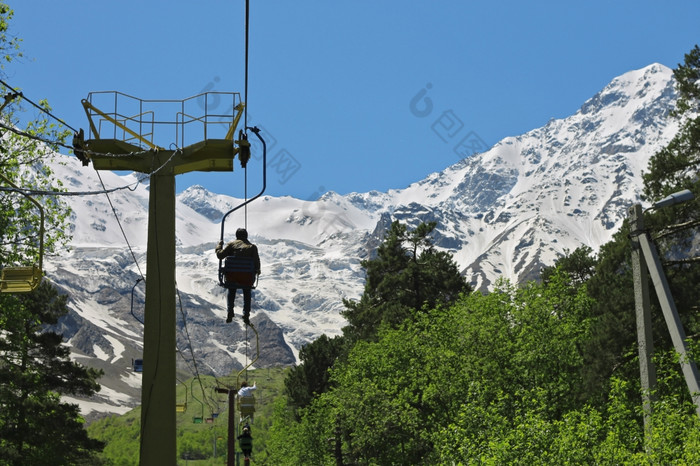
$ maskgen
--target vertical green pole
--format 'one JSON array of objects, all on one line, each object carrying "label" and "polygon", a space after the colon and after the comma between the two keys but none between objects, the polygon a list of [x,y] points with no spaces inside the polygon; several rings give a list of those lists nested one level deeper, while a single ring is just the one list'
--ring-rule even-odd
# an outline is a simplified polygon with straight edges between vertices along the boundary
[{"label": "vertical green pole", "polygon": [[[144,328],[144,367],[142,383],[142,397],[140,465],[176,465],[176,415],[175,410],[176,396],[175,361],[176,345],[175,340],[176,308],[175,267],[175,177],[171,167],[166,166],[150,177],[149,215],[147,247],[147,271]],[[159,151],[154,156],[154,166],[160,166],[172,155],[172,151]]]},{"label": "vertical green pole", "polygon": [[228,426],[227,461],[227,466],[236,466],[236,435],[237,437],[235,414],[235,403],[236,389],[235,388],[229,388],[228,396],[229,410]]},{"label": "vertical green pole", "polygon": [[651,433],[651,423],[652,403],[654,399],[657,382],[655,368],[652,359],[653,351],[653,344],[650,299],[647,266],[643,256],[639,242],[638,236],[645,228],[644,223],[642,205],[636,204],[629,209],[629,214],[632,245],[632,262],[634,289],[637,333],[639,360],[643,407],[643,417],[646,436],[647,441]]}]

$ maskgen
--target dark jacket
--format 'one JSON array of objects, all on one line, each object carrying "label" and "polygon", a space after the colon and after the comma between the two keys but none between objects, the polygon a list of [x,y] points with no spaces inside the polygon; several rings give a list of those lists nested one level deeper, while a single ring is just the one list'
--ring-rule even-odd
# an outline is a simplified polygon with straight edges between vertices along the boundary
[{"label": "dark jacket", "polygon": [[257,247],[247,240],[236,239],[236,240],[230,242],[224,246],[220,242],[215,250],[218,259],[223,259],[229,256],[244,257],[252,257],[254,260],[256,274],[260,274],[261,265]]},{"label": "dark jacket", "polygon": [[248,433],[243,433],[236,438],[238,438],[240,447],[244,454],[249,455],[252,451],[253,445],[253,441],[252,436]]}]

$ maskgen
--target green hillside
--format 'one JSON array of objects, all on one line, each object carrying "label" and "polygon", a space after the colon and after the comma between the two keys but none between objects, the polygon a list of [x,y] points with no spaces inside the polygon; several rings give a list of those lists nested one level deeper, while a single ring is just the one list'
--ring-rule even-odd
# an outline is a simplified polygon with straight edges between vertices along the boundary
[{"label": "green hillside", "polygon": [[[182,409],[186,403],[186,411],[177,413],[177,449],[178,464],[211,465],[226,464],[227,444],[228,408],[227,395],[216,393],[215,387],[233,387],[236,383],[236,372],[229,376],[216,378],[208,376],[183,380],[177,385],[176,396],[177,404]],[[139,437],[141,408],[139,407],[121,416],[115,415],[92,423],[88,428],[89,436],[107,442],[102,457],[106,464],[121,465],[129,465],[138,464],[139,454]],[[272,418],[274,400],[282,395],[284,388],[284,379],[289,368],[268,368],[248,371],[248,381],[257,383],[256,398],[256,412],[251,426],[254,440],[253,458],[259,463],[263,463],[266,456],[265,447]]]}]

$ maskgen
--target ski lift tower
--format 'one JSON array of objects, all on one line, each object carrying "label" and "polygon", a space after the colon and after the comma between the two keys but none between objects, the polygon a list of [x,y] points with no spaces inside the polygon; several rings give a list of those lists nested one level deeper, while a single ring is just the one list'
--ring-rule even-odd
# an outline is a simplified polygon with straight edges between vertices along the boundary
[{"label": "ski lift tower", "polygon": [[[91,161],[95,170],[127,170],[146,174],[150,179],[146,294],[145,301],[140,464],[176,464],[176,356],[175,219],[175,175],[194,171],[233,171],[233,160],[237,154],[244,166],[249,155],[249,145],[243,136],[239,142],[233,138],[245,105],[238,93],[208,92],[182,100],[144,100],[118,92],[92,92],[82,103],[89,121],[88,139],[84,138],[83,129],[74,137],[75,154],[86,165]],[[155,140],[167,140],[167,148],[156,145]]]}]

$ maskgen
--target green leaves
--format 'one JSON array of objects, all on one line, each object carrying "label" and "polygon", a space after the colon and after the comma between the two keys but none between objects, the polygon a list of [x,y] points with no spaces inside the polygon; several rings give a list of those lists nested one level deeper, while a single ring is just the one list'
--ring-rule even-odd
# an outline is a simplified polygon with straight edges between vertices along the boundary
[{"label": "green leaves", "polygon": [[48,325],[54,324],[67,313],[66,296],[61,295],[48,281],[44,281],[35,292],[14,296],[1,295],[0,300],[0,315],[3,331],[0,337],[0,404],[3,408],[0,412],[0,450],[9,458],[15,458],[23,464],[65,464],[92,457],[92,452],[101,448],[103,444],[88,437],[79,414],[77,405],[62,403],[59,394],[90,396],[100,389],[97,379],[101,376],[101,372],[86,368],[70,360],[69,349],[63,345],[62,336],[46,329]]},{"label": "green leaves", "polygon": [[404,225],[395,220],[391,226],[383,242],[378,249],[376,258],[361,263],[366,270],[367,278],[364,292],[359,302],[344,301],[347,309],[343,314],[350,324],[343,332],[352,339],[372,339],[382,325],[396,327],[406,319],[414,319],[417,314],[444,305],[448,305],[457,300],[460,294],[469,292],[470,288],[450,254],[445,252],[435,250],[429,237],[437,225],[433,222],[420,224],[412,232]]}]

